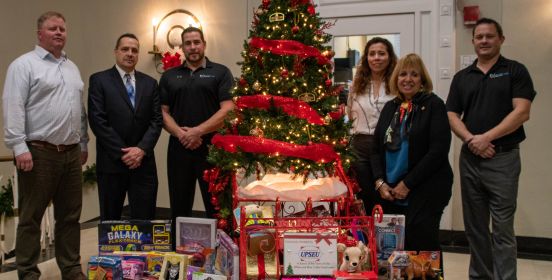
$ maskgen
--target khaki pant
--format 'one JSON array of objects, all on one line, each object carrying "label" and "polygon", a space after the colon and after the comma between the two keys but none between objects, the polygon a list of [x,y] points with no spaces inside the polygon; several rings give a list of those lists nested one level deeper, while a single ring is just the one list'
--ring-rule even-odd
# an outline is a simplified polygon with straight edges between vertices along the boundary
[{"label": "khaki pant", "polygon": [[33,169],[28,172],[18,170],[19,182],[19,223],[17,229],[15,254],[19,279],[39,279],[40,273],[37,264],[40,253],[40,223],[47,207],[51,200],[54,206],[55,230],[55,252],[56,260],[61,272],[63,279],[73,279],[81,273],[80,258],[80,226],[79,222],[82,205],[82,171],[80,161],[80,149],[78,145],[64,152],[58,152],[45,147],[39,147],[28,145],[33,158]]}]

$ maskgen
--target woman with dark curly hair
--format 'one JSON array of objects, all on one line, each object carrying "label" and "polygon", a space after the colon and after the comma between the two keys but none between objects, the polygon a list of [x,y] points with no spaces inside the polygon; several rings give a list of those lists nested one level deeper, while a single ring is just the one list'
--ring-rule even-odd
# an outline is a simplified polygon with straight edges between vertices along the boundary
[{"label": "woman with dark curly hair", "polygon": [[392,99],[389,88],[389,80],[395,66],[397,59],[392,44],[386,39],[379,37],[375,37],[367,42],[353,81],[353,84],[348,97],[347,108],[348,119],[352,120],[352,136],[351,145],[357,159],[352,165],[354,176],[362,190],[358,197],[362,199],[368,212],[370,212],[374,205],[377,197],[373,187],[373,182],[372,169],[369,156],[372,154],[375,147],[373,135],[381,110],[386,102]]}]

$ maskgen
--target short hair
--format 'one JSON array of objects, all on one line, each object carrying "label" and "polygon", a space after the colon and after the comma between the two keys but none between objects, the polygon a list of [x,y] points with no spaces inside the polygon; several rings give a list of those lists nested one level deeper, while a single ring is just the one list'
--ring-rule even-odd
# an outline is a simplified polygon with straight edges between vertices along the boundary
[{"label": "short hair", "polygon": [[40,30],[44,22],[49,19],[54,17],[61,18],[64,22],[66,21],[64,16],[61,13],[53,11],[50,11],[46,12],[41,15],[40,16],[37,21],[37,30]]},{"label": "short hair", "polygon": [[204,35],[202,29],[195,27],[191,26],[186,28],[182,31],[181,35],[182,45],[184,42],[184,34],[194,32],[198,32],[200,35],[201,40],[205,43]]},{"label": "short hair", "polygon": [[403,95],[399,92],[398,85],[398,77],[401,71],[405,69],[410,67],[419,71],[421,77],[421,81],[423,89],[423,92],[431,94],[433,90],[433,86],[431,78],[423,61],[421,57],[414,53],[410,53],[400,59],[399,59],[391,77],[390,89],[392,94],[398,97],[403,100],[405,99]]},{"label": "short hair", "polygon": [[501,26],[496,20],[488,18],[483,17],[476,22],[472,30],[472,37],[474,37],[476,27],[482,24],[490,24],[494,25],[496,29],[499,36],[500,37],[504,37],[503,34],[503,30]]},{"label": "short hair", "polygon": [[135,41],[139,41],[136,35],[132,33],[125,33],[120,36],[119,37],[116,42],[115,49],[116,50],[117,50],[120,44],[120,41],[124,38],[131,38],[137,40]]}]

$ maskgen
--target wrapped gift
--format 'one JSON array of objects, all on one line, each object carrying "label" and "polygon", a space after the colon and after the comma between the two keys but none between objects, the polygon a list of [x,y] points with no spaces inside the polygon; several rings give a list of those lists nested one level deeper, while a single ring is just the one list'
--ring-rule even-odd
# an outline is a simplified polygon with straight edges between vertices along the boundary
[{"label": "wrapped gift", "polygon": [[337,235],[333,233],[285,233],[283,237],[284,241],[284,275],[332,275],[337,266]]},{"label": "wrapped gift", "polygon": [[278,268],[277,261],[277,254],[275,250],[265,254],[260,254],[256,256],[246,255],[246,270],[247,279],[256,280],[262,280],[277,279],[277,272]]}]

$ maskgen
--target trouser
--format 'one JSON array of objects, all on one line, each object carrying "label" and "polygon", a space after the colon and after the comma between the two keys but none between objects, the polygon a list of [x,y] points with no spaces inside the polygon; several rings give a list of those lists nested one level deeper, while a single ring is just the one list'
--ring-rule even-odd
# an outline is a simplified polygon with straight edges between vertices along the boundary
[{"label": "trouser", "polygon": [[203,179],[204,171],[213,167],[206,161],[207,154],[199,153],[193,153],[187,150],[175,139],[172,136],[169,145],[167,159],[167,166],[170,203],[173,220],[177,217],[191,217],[192,213],[196,187],[196,182],[198,182],[206,212],[207,218],[212,218],[216,212],[211,202],[211,195],[208,190],[208,183]]},{"label": "trouser", "polygon": [[80,226],[79,221],[82,204],[82,184],[81,153],[78,145],[64,152],[60,152],[43,147],[28,146],[33,158],[33,170],[26,172],[18,170],[19,186],[18,192],[19,196],[19,222],[17,229],[15,250],[18,275],[20,279],[39,279],[40,273],[37,264],[41,249],[40,244],[41,231],[40,227],[42,218],[48,205],[52,200],[54,207],[55,229],[55,252],[56,260],[61,272],[63,279],[74,279],[81,273],[80,256]]},{"label": "trouser", "polygon": [[352,165],[354,173],[353,175],[362,191],[359,194],[359,198],[363,200],[366,211],[369,215],[371,213],[374,206],[379,200],[379,195],[376,193],[374,183],[375,178],[373,176],[372,167],[369,156],[375,152],[375,139],[373,135],[359,134],[352,136],[351,145],[356,158]]},{"label": "trouser", "polygon": [[98,180],[98,191],[100,206],[100,216],[101,220],[120,220],[126,194],[128,193],[128,198],[130,210],[130,219],[153,220],[155,216],[158,182],[157,173],[155,169],[150,170],[145,168],[138,167],[138,168],[122,173],[110,173],[98,172],[97,176]]},{"label": "trouser", "polygon": [[[460,169],[463,212],[465,229],[470,248],[470,264],[469,273],[470,279],[492,279],[497,280],[516,279],[517,253],[517,247],[514,229],[514,218],[518,188],[518,181],[521,168],[519,149],[514,149],[510,151],[497,153],[492,159],[483,159],[463,148],[460,157]],[[488,228],[491,221],[492,231]]]}]

